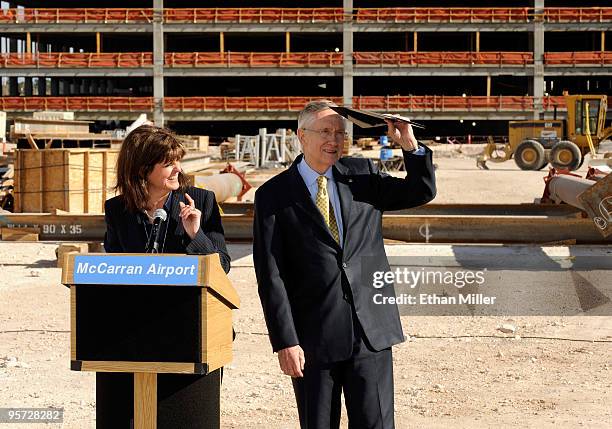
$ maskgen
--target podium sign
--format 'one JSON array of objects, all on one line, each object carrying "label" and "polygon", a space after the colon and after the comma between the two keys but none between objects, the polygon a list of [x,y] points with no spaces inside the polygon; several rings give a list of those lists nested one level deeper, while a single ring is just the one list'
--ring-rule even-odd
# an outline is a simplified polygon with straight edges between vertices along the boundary
[{"label": "podium sign", "polygon": [[120,256],[109,254],[99,255],[74,255],[73,282],[77,284],[109,284],[138,285],[175,285],[198,286],[198,278],[201,274],[199,270],[200,266],[198,257],[185,255],[175,256],[162,255],[158,256]]}]

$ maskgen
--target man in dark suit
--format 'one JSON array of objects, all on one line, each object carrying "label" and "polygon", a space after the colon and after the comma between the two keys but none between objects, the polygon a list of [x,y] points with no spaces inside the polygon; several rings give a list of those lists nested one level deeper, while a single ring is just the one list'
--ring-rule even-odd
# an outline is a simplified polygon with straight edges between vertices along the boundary
[{"label": "man in dark suit", "polygon": [[340,158],[345,132],[344,120],[329,108],[330,101],[310,102],[299,115],[297,132],[303,149],[290,168],[266,182],[256,191],[253,253],[260,297],[273,351],[277,352],[281,370],[292,378],[302,428],[338,428],[340,419],[340,394],[344,392],[350,428],[394,428],[392,355],[391,346],[405,341],[396,304],[375,304],[376,293],[388,298],[396,295],[392,283],[382,288],[373,288],[372,275],[375,271],[389,271],[382,235],[382,213],[386,210],[395,210],[418,206],[431,201],[435,195],[435,182],[431,150],[417,143],[409,124],[388,122],[389,136],[402,146],[407,177],[402,179],[381,174],[369,159],[357,158]]}]

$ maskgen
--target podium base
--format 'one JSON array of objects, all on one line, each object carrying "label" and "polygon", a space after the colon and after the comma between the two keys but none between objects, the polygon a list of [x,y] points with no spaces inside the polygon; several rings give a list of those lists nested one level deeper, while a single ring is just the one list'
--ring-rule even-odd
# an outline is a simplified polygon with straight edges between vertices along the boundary
[{"label": "podium base", "polygon": [[[221,369],[213,372],[206,376],[185,374],[156,374],[157,380],[157,429],[220,429],[220,399]],[[120,373],[98,372],[96,376],[96,429],[134,429],[134,373]]]}]

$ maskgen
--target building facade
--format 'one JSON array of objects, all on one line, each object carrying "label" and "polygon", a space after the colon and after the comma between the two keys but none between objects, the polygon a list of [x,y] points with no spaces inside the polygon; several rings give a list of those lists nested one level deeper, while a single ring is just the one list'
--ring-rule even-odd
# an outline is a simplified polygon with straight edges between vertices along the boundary
[{"label": "building facade", "polygon": [[77,118],[97,121],[100,128],[117,126],[117,121],[132,121],[142,112],[180,132],[228,136],[236,133],[255,134],[258,128],[295,127],[295,114],[309,99],[326,98],[359,108],[398,113],[426,122],[430,135],[452,136],[505,134],[508,120],[551,117],[564,109],[563,92],[612,94],[612,39],[612,10],[603,0],[588,2],[529,0],[491,8],[483,1],[416,1],[412,2],[359,0],[303,1],[297,9],[294,2],[251,1],[246,8],[244,2],[216,1],[205,2],[170,0],[129,1],[129,8],[117,1],[82,1],[76,9],[69,0],[1,2],[0,25],[2,91],[0,109],[11,117],[42,109],[74,111]]}]

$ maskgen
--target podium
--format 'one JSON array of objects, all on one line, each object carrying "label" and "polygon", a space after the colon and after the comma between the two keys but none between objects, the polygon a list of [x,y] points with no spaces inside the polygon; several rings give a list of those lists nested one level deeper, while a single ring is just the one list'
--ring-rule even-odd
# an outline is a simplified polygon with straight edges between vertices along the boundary
[{"label": "podium", "polygon": [[148,429],[171,427],[200,428],[219,428],[220,373],[223,366],[232,361],[232,310],[239,308],[240,300],[220,264],[218,255],[140,254],[71,254],[66,255],[62,269],[62,283],[70,287],[71,369],[75,371],[95,371],[97,381],[97,427],[130,427]]}]

